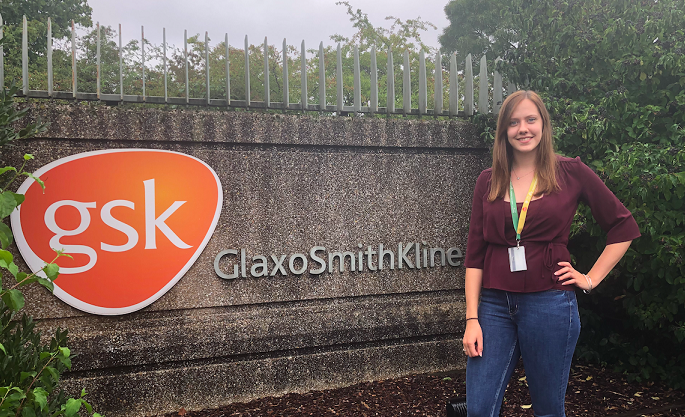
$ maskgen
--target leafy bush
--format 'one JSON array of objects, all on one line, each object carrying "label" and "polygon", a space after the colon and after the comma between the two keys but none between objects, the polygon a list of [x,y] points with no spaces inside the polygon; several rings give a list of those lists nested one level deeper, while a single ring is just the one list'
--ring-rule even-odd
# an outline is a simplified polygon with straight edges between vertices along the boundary
[{"label": "leafy bush", "polygon": [[[0,192],[0,384],[0,417],[77,416],[82,408],[94,416],[99,416],[84,399],[85,391],[77,398],[69,398],[61,391],[56,391],[60,376],[63,372],[71,367],[71,353],[67,345],[67,331],[58,330],[47,345],[40,345],[41,335],[37,332],[32,318],[24,313],[20,320],[16,316],[25,304],[25,300],[20,288],[36,282],[52,291],[54,279],[59,275],[59,268],[54,261],[61,256],[68,256],[58,251],[54,260],[46,265],[39,273],[20,272],[12,254],[7,249],[13,241],[11,230],[4,221],[24,200],[24,196],[13,192],[8,189],[20,176],[31,177],[43,187],[43,182],[24,169],[28,161],[34,157],[25,154],[23,166],[18,170],[11,166],[0,168],[1,187]],[[0,93],[0,145],[4,145],[13,140],[29,137],[45,128],[43,124],[31,124],[17,133],[11,124],[25,116],[26,110],[17,111],[13,104],[14,87]],[[15,279],[14,283],[4,280],[9,274]]]}]

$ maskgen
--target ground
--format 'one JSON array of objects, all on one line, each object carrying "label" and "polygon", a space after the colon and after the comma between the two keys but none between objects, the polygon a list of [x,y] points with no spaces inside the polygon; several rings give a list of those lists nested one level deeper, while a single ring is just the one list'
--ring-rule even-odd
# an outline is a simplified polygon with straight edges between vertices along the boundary
[{"label": "ground", "polygon": [[[245,403],[233,403],[221,408],[191,412],[183,409],[163,417],[199,417],[314,416],[318,417],[343,416],[445,416],[447,399],[465,395],[464,371],[456,371],[452,373],[415,375],[396,379],[361,383],[344,388],[264,398]],[[685,391],[673,390],[651,383],[628,382],[623,376],[602,368],[591,366],[573,365],[566,400],[567,417],[611,416],[624,417],[660,417],[664,416],[685,417]],[[533,416],[524,372],[519,365],[507,389],[503,406],[502,416]]]}]

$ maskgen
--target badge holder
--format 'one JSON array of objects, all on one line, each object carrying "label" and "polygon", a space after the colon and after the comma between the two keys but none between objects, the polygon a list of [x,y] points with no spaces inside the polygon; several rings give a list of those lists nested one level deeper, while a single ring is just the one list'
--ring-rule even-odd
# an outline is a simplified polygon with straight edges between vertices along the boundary
[{"label": "badge holder", "polygon": [[509,261],[510,267],[510,271],[513,272],[523,271],[527,270],[527,266],[525,254],[525,247],[520,245],[517,239],[517,246],[508,248]]},{"label": "badge holder", "polygon": [[513,225],[516,232],[516,246],[508,248],[509,263],[511,272],[527,271],[527,266],[525,252],[525,247],[520,245],[521,235],[525,222],[529,204],[532,199],[537,183],[537,175],[535,175],[531,183],[530,187],[523,205],[520,218],[517,211],[516,200],[513,184],[510,181],[510,187],[509,194]]}]

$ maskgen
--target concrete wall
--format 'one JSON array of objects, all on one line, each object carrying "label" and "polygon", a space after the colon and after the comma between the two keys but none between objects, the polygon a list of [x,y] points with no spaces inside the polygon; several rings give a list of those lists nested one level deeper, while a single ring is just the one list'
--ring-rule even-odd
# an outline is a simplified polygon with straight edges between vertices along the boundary
[{"label": "concrete wall", "polygon": [[460,368],[465,365],[460,343],[464,313],[463,288],[464,266],[437,266],[432,268],[293,275],[259,278],[220,279],[212,264],[221,250],[245,248],[248,255],[305,253],[315,244],[334,250],[357,250],[357,244],[391,247],[396,251],[398,243],[422,243],[422,247],[457,247],[465,251],[472,192],[478,173],[488,164],[488,154],[471,124],[463,120],[414,120],[269,114],[254,112],[113,108],[85,103],[65,105],[42,101],[29,104],[31,117],[52,123],[44,135],[3,150],[3,162],[17,162],[25,151],[37,157],[33,169],[74,153],[107,148],[147,148],[179,151],[204,160],[217,172],[224,189],[224,206],[215,233],[201,256],[174,288],[147,308],[124,316],[111,317],[88,315],[67,305],[40,287],[28,288],[26,311],[41,319],[41,328],[68,327],[73,351],[79,353],[65,386],[78,392],[84,386],[93,405],[108,416],[139,416],[185,409],[200,409],[264,396],[344,386],[361,381]]}]

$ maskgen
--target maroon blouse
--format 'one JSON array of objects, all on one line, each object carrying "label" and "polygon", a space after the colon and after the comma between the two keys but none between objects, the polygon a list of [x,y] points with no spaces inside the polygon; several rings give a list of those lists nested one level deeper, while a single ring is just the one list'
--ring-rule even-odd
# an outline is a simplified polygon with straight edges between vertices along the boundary
[{"label": "maroon blouse", "polygon": [[[578,158],[574,159],[558,156],[559,162],[557,176],[561,191],[545,195],[541,198],[531,201],[521,236],[521,245],[525,246],[527,271],[510,272],[507,248],[516,246],[516,237],[511,214],[510,203],[500,198],[492,202],[487,201],[492,170],[487,168],[480,175],[475,186],[465,262],[467,268],[483,269],[482,287],[517,292],[533,292],[554,289],[572,290],[574,286],[563,286],[552,273],[561,268],[557,263],[571,260],[567,247],[570,229],[579,201],[586,203],[591,209],[594,218],[607,234],[607,244],[629,241],[640,236],[639,229],[631,214],[605,185],[599,177]],[[522,203],[517,203],[520,214]]]}]

